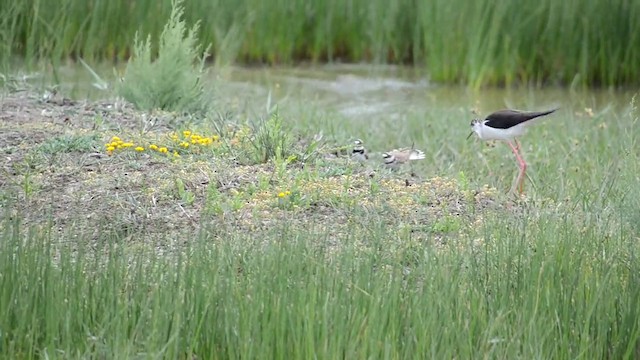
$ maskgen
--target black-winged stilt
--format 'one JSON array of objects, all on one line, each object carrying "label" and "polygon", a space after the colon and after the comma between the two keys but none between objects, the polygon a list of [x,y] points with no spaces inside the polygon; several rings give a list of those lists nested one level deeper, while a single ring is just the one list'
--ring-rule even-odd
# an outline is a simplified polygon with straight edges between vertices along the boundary
[{"label": "black-winged stilt", "polygon": [[[502,140],[507,142],[517,159],[520,170],[516,183],[521,194],[525,188],[523,183],[527,165],[520,153],[520,145],[516,138],[524,134],[527,126],[531,124],[534,119],[551,114],[557,110],[557,108],[552,110],[536,112],[528,112],[512,110],[499,110],[487,116],[484,120],[474,119],[471,123],[472,131],[467,138],[469,138],[475,132],[481,140]],[[513,139],[515,146],[511,143]]]}]

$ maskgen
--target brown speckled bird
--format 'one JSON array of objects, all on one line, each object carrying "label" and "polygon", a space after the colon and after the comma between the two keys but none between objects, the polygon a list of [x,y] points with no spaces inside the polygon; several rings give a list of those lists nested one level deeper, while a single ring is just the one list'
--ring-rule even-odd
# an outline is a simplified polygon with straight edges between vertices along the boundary
[{"label": "brown speckled bird", "polygon": [[405,148],[403,149],[395,149],[388,152],[383,153],[382,156],[384,160],[385,165],[391,168],[397,168],[401,165],[410,161],[417,160],[425,159],[425,155],[423,151],[417,149],[409,148]]}]

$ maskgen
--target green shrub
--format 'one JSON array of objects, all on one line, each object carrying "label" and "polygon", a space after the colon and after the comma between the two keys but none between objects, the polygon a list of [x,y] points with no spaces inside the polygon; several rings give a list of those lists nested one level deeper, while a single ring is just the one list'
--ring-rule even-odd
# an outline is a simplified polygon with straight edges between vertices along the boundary
[{"label": "green shrub", "polygon": [[133,51],[133,57],[127,65],[124,78],[118,87],[118,94],[132,103],[138,108],[145,110],[160,109],[169,111],[192,112],[206,111],[207,105],[203,95],[204,91],[202,80],[204,73],[204,61],[207,55],[208,48],[203,52],[197,38],[199,23],[195,24],[188,32],[185,23],[182,19],[184,10],[182,0],[175,0],[172,4],[171,15],[160,36],[157,57],[153,60],[153,48],[150,35],[143,41],[136,35]]}]

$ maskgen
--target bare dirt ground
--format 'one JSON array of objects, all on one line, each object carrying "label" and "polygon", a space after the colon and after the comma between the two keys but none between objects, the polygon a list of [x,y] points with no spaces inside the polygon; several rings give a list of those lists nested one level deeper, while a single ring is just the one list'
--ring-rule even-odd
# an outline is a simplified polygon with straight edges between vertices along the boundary
[{"label": "bare dirt ground", "polygon": [[[173,125],[177,115],[165,113],[146,114],[121,101],[73,101],[56,94],[42,94],[25,90],[0,94],[0,203],[5,213],[18,218],[25,224],[96,239],[104,232],[112,233],[122,239],[154,244],[186,241],[201,230],[222,238],[237,231],[258,236],[271,228],[284,224],[296,228],[325,233],[330,241],[340,238],[355,224],[362,227],[387,226],[414,232],[419,236],[442,239],[449,233],[456,233],[482,219],[483,210],[500,208],[494,189],[469,190],[454,180],[440,178],[418,179],[402,174],[367,168],[319,148],[314,159],[303,164],[296,162],[283,169],[272,162],[248,166],[237,160],[243,145],[236,132],[221,134],[220,145],[214,145],[211,151],[185,151],[176,141],[183,141],[182,130]],[[107,151],[114,136],[143,145],[145,151]],[[148,150],[151,143],[167,147],[167,154]]]}]

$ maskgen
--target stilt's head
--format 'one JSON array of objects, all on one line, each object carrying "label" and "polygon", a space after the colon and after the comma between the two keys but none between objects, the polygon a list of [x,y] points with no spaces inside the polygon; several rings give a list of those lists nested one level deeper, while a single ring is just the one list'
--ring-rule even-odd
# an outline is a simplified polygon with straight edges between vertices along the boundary
[{"label": "stilt's head", "polygon": [[480,132],[483,125],[482,120],[478,119],[473,119],[470,125],[472,130],[470,134],[467,137],[468,140],[474,133],[480,135]]}]

